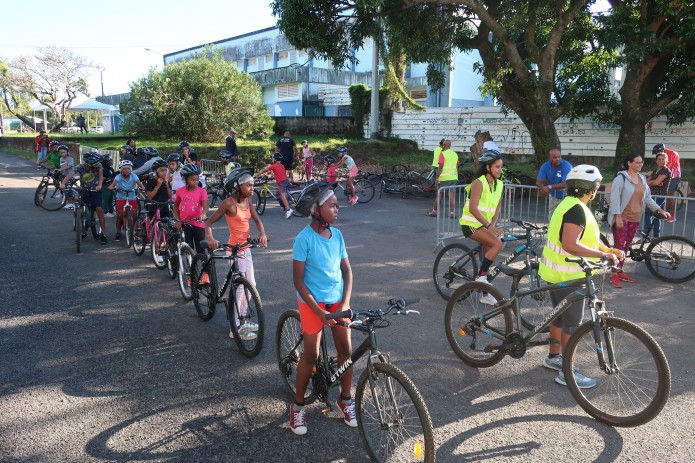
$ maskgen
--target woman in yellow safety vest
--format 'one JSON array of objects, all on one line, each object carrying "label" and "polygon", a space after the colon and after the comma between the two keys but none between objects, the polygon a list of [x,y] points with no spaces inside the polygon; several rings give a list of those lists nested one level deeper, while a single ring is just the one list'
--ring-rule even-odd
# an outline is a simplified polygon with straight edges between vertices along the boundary
[{"label": "woman in yellow safety vest", "polygon": [[[585,275],[579,264],[566,262],[566,257],[583,257],[596,261],[602,258],[611,258],[615,264],[624,257],[623,251],[613,248],[609,248],[601,243],[599,225],[587,205],[595,196],[602,179],[598,168],[590,165],[579,165],[572,168],[566,179],[567,195],[557,206],[549,222],[547,240],[537,274],[547,283],[554,284],[583,278]],[[580,299],[572,304],[564,314],[553,321],[550,327],[550,339],[561,342],[550,344],[548,356],[543,359],[542,366],[559,371],[554,381],[566,386],[565,378],[562,369],[562,353],[571,334],[580,324],[583,318],[584,301]],[[550,292],[550,298],[553,306],[557,306],[563,299],[576,290],[576,288],[564,288]],[[575,370],[575,378],[579,388],[590,388],[596,385],[595,379],[587,377]]]},{"label": "woman in yellow safety vest", "polygon": [[[488,270],[503,247],[499,237],[503,232],[495,226],[499,217],[503,188],[503,183],[500,179],[502,172],[503,162],[501,154],[493,149],[482,153],[479,159],[480,165],[475,175],[475,179],[467,188],[467,199],[459,220],[464,237],[472,239],[483,246],[484,257],[476,281],[482,281],[488,284],[487,275]],[[496,299],[488,293],[484,293],[480,301],[487,304],[493,305],[497,303]]]}]

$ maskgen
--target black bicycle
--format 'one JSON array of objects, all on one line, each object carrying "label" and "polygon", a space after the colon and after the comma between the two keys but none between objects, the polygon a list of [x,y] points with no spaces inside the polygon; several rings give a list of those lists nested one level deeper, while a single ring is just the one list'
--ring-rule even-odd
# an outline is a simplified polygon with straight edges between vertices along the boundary
[{"label": "black bicycle", "polygon": [[[329,390],[338,384],[342,375],[363,356],[367,354],[367,365],[357,383],[355,400],[358,428],[370,458],[375,462],[398,461],[412,461],[435,462],[435,453],[432,422],[426,405],[419,391],[407,375],[391,364],[388,354],[383,354],[377,349],[376,329],[389,326],[391,322],[384,318],[392,312],[394,316],[420,312],[405,309],[419,300],[389,300],[387,308],[379,310],[357,311],[351,310],[330,314],[327,318],[336,319],[338,324],[364,333],[368,336],[342,365],[337,365],[337,357],[328,355],[326,336],[322,336],[319,356],[304,399],[307,404],[319,399],[330,409]],[[296,394],[296,381],[297,367],[303,351],[303,338],[298,310],[288,310],[280,316],[276,333],[276,349],[279,367],[284,383],[293,398]],[[349,323],[338,319],[351,319]]]},{"label": "black bicycle", "polygon": [[[222,244],[217,249],[209,250],[207,241],[201,241],[201,246],[205,252],[195,255],[191,268],[191,285],[194,304],[199,317],[206,322],[214,316],[217,304],[221,302],[225,303],[227,315],[234,340],[242,354],[248,357],[254,357],[259,354],[263,346],[264,328],[263,308],[260,297],[256,288],[239,270],[238,261],[242,252],[247,249],[257,247],[257,240],[250,240],[246,242],[234,245]],[[223,286],[218,288],[216,262],[220,260],[226,260],[230,263]],[[228,251],[228,255],[215,255],[214,252]]]},{"label": "black bicycle", "polygon": [[56,211],[60,209],[65,205],[67,198],[60,186],[60,174],[57,170],[49,168],[43,165],[40,165],[41,168],[46,170],[36,189],[34,197],[34,204],[48,211]]},{"label": "black bicycle", "polygon": [[[669,397],[671,385],[671,373],[666,357],[657,342],[641,327],[625,319],[614,317],[612,312],[607,311],[604,302],[598,298],[592,275],[595,270],[606,270],[615,268],[605,262],[593,262],[580,258],[566,258],[567,262],[579,264],[585,273],[584,278],[519,292],[512,298],[503,301],[502,294],[491,285],[480,282],[467,283],[456,290],[447,304],[445,315],[445,332],[453,351],[467,365],[478,368],[496,365],[506,354],[517,359],[524,356],[528,348],[552,343],[549,339],[535,340],[555,319],[567,311],[571,304],[581,300],[590,309],[591,319],[580,325],[569,338],[563,353],[563,371],[566,384],[578,404],[589,414],[599,421],[612,426],[628,427],[641,425],[653,419],[664,407]],[[513,312],[520,298],[543,292],[549,292],[569,288],[577,288],[548,312],[542,320],[528,332],[524,331],[519,311]],[[579,388],[574,372],[580,372],[597,383],[592,387]],[[481,304],[480,299],[483,293],[490,293],[500,301],[493,307]]]},{"label": "black bicycle", "polygon": [[82,199],[81,191],[88,191],[95,192],[98,190],[81,188],[75,187],[73,181],[67,185],[63,192],[67,198],[74,197],[75,199],[73,215],[74,213],[73,229],[75,233],[76,252],[80,254],[82,245],[82,240],[88,236],[87,231],[89,230],[95,240],[99,240],[102,233],[101,226],[96,211],[96,207],[87,205]]}]

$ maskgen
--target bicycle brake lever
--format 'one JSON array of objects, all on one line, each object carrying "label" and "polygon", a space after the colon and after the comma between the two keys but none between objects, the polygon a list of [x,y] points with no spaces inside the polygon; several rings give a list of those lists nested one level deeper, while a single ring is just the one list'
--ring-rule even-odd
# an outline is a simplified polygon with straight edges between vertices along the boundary
[{"label": "bicycle brake lever", "polygon": [[405,311],[404,315],[407,315],[411,313],[418,314],[420,314],[420,311],[412,309],[410,309]]},{"label": "bicycle brake lever", "polygon": [[349,327],[363,325],[363,320],[355,320],[350,322],[346,325]]}]

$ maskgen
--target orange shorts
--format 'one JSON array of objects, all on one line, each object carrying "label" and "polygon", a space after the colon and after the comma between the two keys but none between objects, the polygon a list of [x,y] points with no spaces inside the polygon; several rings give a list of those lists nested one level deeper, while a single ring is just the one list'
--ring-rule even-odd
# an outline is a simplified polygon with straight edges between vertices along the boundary
[{"label": "orange shorts", "polygon": [[[323,324],[319,318],[309,305],[303,302],[299,299],[297,299],[300,316],[300,320],[303,333],[312,334],[318,333],[323,328]],[[318,304],[321,309],[326,310],[331,313],[335,313],[341,304],[342,300],[326,307],[326,303],[320,302]],[[339,319],[349,323],[349,319],[342,318],[344,319]]]}]

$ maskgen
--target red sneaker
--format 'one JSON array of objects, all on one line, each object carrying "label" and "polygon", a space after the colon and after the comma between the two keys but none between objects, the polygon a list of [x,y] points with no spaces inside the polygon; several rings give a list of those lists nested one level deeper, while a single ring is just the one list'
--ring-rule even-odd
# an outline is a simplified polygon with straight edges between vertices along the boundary
[{"label": "red sneaker", "polygon": [[354,401],[344,402],[339,397],[336,401],[336,405],[339,407],[343,414],[345,424],[351,427],[357,427],[356,414],[355,409],[355,405]]},{"label": "red sneaker", "polygon": [[290,405],[290,427],[293,433],[298,435],[302,435],[306,434],[307,430],[305,415],[305,411],[304,407],[298,407],[293,401]]},{"label": "red sneaker", "polygon": [[621,281],[618,275],[618,273],[613,273],[610,279],[611,285],[617,288],[622,288],[623,286]]},{"label": "red sneaker", "polygon": [[617,273],[618,278],[622,281],[628,282],[631,283],[635,281],[633,277],[628,276],[625,272],[622,271]]}]

